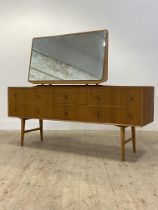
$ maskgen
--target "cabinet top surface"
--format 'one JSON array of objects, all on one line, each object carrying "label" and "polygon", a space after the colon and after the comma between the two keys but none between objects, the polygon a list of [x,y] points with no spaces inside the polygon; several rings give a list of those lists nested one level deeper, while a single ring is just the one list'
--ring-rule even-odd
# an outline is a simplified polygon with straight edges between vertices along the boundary
[{"label": "cabinet top surface", "polygon": [[65,88],[70,87],[74,88],[73,87],[77,88],[75,87],[84,88],[95,88],[93,87],[98,88],[154,88],[154,86],[128,86],[124,85],[123,87],[123,85],[119,86],[120,85],[116,86],[112,85],[105,86],[107,85],[39,85],[35,86],[11,86],[7,88],[50,88],[61,87]]}]

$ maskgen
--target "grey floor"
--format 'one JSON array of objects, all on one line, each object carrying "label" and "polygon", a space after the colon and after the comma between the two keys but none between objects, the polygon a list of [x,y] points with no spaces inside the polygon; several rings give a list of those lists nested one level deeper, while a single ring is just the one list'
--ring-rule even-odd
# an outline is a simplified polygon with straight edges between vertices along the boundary
[{"label": "grey floor", "polygon": [[120,162],[120,148],[119,133],[115,131],[44,131],[44,142],[40,142],[38,132],[27,134],[25,140],[25,145],[22,149],[19,144],[20,142],[20,135],[19,131],[0,131],[0,210],[80,210],[158,210],[158,132],[137,132],[137,154],[132,153],[132,147],[131,143],[126,145],[126,162]]}]

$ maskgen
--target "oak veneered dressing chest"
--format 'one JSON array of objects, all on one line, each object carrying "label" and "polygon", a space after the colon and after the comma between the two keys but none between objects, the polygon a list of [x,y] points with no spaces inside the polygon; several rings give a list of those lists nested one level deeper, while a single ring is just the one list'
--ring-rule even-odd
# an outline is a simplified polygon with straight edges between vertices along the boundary
[{"label": "oak veneered dressing chest", "polygon": [[48,86],[22,87],[9,87],[8,92],[8,102],[9,100],[8,112],[9,116],[14,117],[18,117],[22,119],[34,118],[37,119],[51,119],[56,120],[88,122],[99,123],[104,123],[117,125],[123,127],[129,126],[135,128],[135,126],[144,126],[153,121],[154,105],[154,87],[132,86],[99,86],[91,85],[93,86],[85,85],[56,85],[52,86]]},{"label": "oak veneered dressing chest", "polygon": [[[133,152],[136,152],[135,131],[135,126],[145,126],[153,121],[154,109],[154,88],[150,86],[103,86],[98,84],[108,81],[108,40],[109,34],[107,29],[103,30],[93,31],[45,37],[37,37],[33,38],[31,52],[28,79],[29,82],[38,85],[33,87],[9,87],[8,92],[8,115],[11,117],[17,117],[21,119],[21,147],[24,143],[24,134],[33,131],[40,130],[41,141],[43,138],[43,119],[83,122],[100,123],[112,124],[120,127],[121,160],[125,160],[125,143],[132,142],[133,148]],[[25,130],[25,122],[29,119],[39,119],[39,127],[33,129]],[[131,138],[125,139],[125,128],[131,127]]]}]

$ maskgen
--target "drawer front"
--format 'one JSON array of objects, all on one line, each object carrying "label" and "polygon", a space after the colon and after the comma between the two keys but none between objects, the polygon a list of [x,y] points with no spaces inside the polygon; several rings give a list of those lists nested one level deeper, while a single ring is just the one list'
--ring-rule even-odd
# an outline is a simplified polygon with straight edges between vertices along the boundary
[{"label": "drawer front", "polygon": [[133,107],[103,107],[89,106],[89,118],[90,122],[100,122],[105,123],[120,124],[135,125],[139,125],[141,120],[141,112],[140,107],[137,106]]},{"label": "drawer front", "polygon": [[24,113],[23,106],[23,96],[22,89],[13,88],[9,88],[8,91],[8,115],[10,116],[14,116],[19,117],[23,116],[23,111]]},{"label": "drawer front", "polygon": [[141,104],[141,89],[139,88],[124,88],[106,87],[100,87],[98,88],[94,87],[90,87],[89,89],[88,100],[88,104],[91,105],[95,105],[114,106],[122,106],[133,105],[137,105],[137,106]]},{"label": "drawer front", "polygon": [[87,106],[83,105],[61,105],[59,104],[58,106],[54,105],[53,107],[52,105],[51,111],[51,115],[49,117],[53,119],[66,120],[79,121],[88,122],[88,113]]},{"label": "drawer front", "polygon": [[8,106],[8,115],[10,116],[12,116],[15,117],[13,116],[18,117],[23,117],[25,113],[24,107],[18,104],[14,103],[9,103]]},{"label": "drawer front", "polygon": [[50,114],[48,107],[46,110],[46,105],[44,104],[36,104],[30,103],[16,104],[10,103],[8,109],[8,115],[10,116],[14,116],[22,118],[22,117],[27,118],[48,118]]},{"label": "drawer front", "polygon": [[33,103],[29,103],[25,104],[25,110],[26,110],[25,112],[27,116],[31,118],[31,117],[34,118],[44,118],[48,119],[47,118],[49,119],[50,114],[50,110],[49,106],[48,108],[46,104],[42,103],[37,103],[39,104]]},{"label": "drawer front", "polygon": [[19,104],[17,105],[13,103],[9,104],[9,110],[8,112],[9,116],[23,117],[30,118],[38,118],[49,119],[66,120],[79,121],[86,122],[107,123],[117,124],[138,125],[142,124],[141,123],[141,108],[136,106],[134,107],[101,107],[97,106],[75,105],[58,105],[47,106],[47,108],[45,104],[33,104],[29,103],[21,105]]},{"label": "drawer front", "polygon": [[63,87],[42,88],[37,87],[33,88],[10,88],[9,91],[9,103],[15,103],[13,102],[20,103],[36,103],[36,104],[40,103],[59,104],[87,104],[88,102],[88,89],[84,87],[66,87],[61,86]]},{"label": "drawer front", "polygon": [[50,101],[51,97],[51,90],[48,89],[47,91],[43,88],[10,88],[8,93],[8,97],[9,103],[23,103],[21,104],[28,103],[46,103]]},{"label": "drawer front", "polygon": [[50,89],[40,88],[31,88],[29,89],[23,89],[23,94],[25,97],[25,102],[38,104],[38,103],[42,104],[46,103],[45,104],[49,102],[51,98],[51,91]]},{"label": "drawer front", "polygon": [[76,106],[72,105],[64,105],[58,104],[60,105],[53,105],[51,108],[51,113],[50,117],[53,119],[66,120],[75,120],[76,118],[77,113],[76,110]]},{"label": "drawer front", "polygon": [[18,105],[12,104],[9,105],[9,116],[23,117],[28,118],[38,118],[49,119],[77,121],[89,122],[89,114],[87,106],[83,105],[61,105],[63,104],[54,105],[48,106],[50,105],[43,104],[37,103],[39,104],[33,103],[25,103],[21,106],[19,103]]},{"label": "drawer front", "polygon": [[87,88],[81,87],[54,87],[52,90],[52,100],[53,104],[87,104],[88,102],[88,92]]},{"label": "drawer front", "polygon": [[13,104],[22,103],[24,98],[23,96],[23,92],[22,89],[14,88],[9,88],[8,91],[8,103],[11,104],[12,103]]}]

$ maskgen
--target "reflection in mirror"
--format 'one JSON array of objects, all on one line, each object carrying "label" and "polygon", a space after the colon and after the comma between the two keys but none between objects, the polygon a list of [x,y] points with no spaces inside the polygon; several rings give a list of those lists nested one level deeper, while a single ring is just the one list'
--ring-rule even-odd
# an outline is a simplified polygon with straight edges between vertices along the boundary
[{"label": "reflection in mirror", "polygon": [[29,81],[49,81],[72,80],[100,80],[103,78],[104,64],[104,55],[106,44],[106,31],[99,31],[95,32],[91,32],[76,34],[64,35],[48,37],[38,38],[33,39],[30,66],[29,77]]}]

